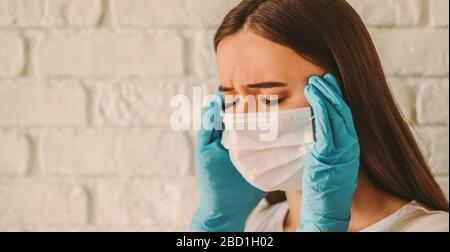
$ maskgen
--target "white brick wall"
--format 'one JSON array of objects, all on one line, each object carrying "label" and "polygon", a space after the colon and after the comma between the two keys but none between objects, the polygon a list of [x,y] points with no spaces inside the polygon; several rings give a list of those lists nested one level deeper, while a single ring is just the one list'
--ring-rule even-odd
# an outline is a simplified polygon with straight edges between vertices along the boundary
[{"label": "white brick wall", "polygon": [[16,34],[12,33],[0,32],[0,58],[2,59],[0,62],[0,76],[12,76],[20,74],[23,68],[25,59],[24,58],[24,45],[23,40],[20,39]]},{"label": "white brick wall", "polygon": [[[160,231],[185,230],[197,202],[193,164],[193,132],[173,132],[168,127],[170,113],[169,98],[177,93],[192,95],[192,86],[203,86],[210,90],[216,85],[215,60],[212,45],[212,35],[222,16],[238,0],[0,0],[0,231],[63,231],[67,230],[106,231]],[[350,0],[371,29],[399,104],[414,128],[438,180],[448,195],[449,171],[449,78],[449,23],[448,0]]]}]

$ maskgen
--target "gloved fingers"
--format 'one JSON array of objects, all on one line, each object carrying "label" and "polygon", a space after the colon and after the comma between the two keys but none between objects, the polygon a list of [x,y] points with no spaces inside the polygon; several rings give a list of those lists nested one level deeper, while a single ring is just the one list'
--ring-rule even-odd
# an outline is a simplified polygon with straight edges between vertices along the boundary
[{"label": "gloved fingers", "polygon": [[[216,134],[216,133],[214,129],[210,130],[211,129],[206,129],[202,126],[201,130],[198,132],[197,139],[198,146],[200,147],[208,145],[213,142],[214,138],[214,137]],[[203,118],[203,116],[201,117]],[[203,120],[205,119],[201,119]]]},{"label": "gloved fingers", "polygon": [[210,144],[216,140],[222,137],[223,122],[222,121],[221,113],[223,105],[223,98],[219,93],[210,103],[208,107],[206,108],[202,114],[201,120],[202,120],[201,124],[201,128],[197,135],[198,146],[204,146]]},{"label": "gloved fingers", "polygon": [[[337,111],[335,107],[327,101],[327,100],[321,92],[315,86],[311,85],[311,88],[323,102],[326,109],[329,120],[330,128],[331,132],[330,137],[333,137],[332,142],[334,147],[333,152],[334,153],[333,158],[335,158],[334,154],[335,156],[339,152],[345,152],[353,143],[355,138],[352,134],[347,131],[345,122],[344,120]],[[328,161],[323,160],[327,163]]]},{"label": "gloved fingers", "polygon": [[[323,78],[316,76],[314,76],[309,79],[309,84],[314,86],[318,89],[320,90],[320,91],[329,102],[334,105],[339,112],[348,112],[346,111],[348,107],[345,102],[343,98],[342,93],[341,91],[337,92],[336,90],[340,90],[336,82],[330,82]],[[346,114],[342,113],[342,117],[346,117]],[[333,81],[328,75],[327,78]]]},{"label": "gloved fingers", "polygon": [[315,85],[311,85],[312,89],[315,89],[319,97],[323,100],[327,110],[330,123],[330,127],[332,132],[333,141],[336,155],[339,152],[344,152],[353,145],[356,138],[354,134],[350,131],[348,131],[345,119],[338,112],[335,106],[332,105],[325,96]]},{"label": "gloved fingers", "polygon": [[338,98],[340,97],[334,90],[325,80],[320,77],[316,76],[314,76],[309,79],[308,84],[313,86],[319,90],[327,101],[337,107],[342,106],[341,104],[341,100]]},{"label": "gloved fingers", "polygon": [[344,120],[346,131],[353,135],[356,135],[356,131],[354,126],[353,117],[350,109],[344,100],[341,89],[339,87],[335,78],[331,74],[327,74],[324,78],[321,78],[316,76],[310,77],[309,84],[315,87],[321,92],[328,102],[332,104],[336,110]]},{"label": "gloved fingers", "polygon": [[343,97],[343,94],[341,89],[335,76],[330,73],[328,73],[323,76],[323,79],[329,83],[334,90],[339,96]]},{"label": "gloved fingers", "polygon": [[[354,136],[351,132],[348,131],[345,119],[341,117],[341,116],[333,105],[327,101],[324,102],[327,107],[333,137],[335,138],[333,140],[335,148],[335,151],[339,152],[340,151],[345,151],[349,146],[353,144]],[[320,91],[319,92],[320,95]]]},{"label": "gloved fingers", "polygon": [[317,140],[314,146],[315,150],[320,154],[324,154],[335,151],[334,150],[333,136],[329,116],[325,102],[323,98],[320,94],[318,90],[311,85],[308,85],[305,89],[304,93],[310,105],[313,110],[315,118],[316,138]]}]

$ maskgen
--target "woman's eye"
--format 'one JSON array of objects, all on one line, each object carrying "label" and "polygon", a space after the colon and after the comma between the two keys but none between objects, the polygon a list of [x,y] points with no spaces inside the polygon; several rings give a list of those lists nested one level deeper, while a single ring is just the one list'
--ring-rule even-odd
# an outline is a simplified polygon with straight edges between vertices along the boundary
[{"label": "woman's eye", "polygon": [[268,99],[264,97],[262,97],[261,96],[260,101],[263,103],[269,106],[272,106],[277,105],[283,102],[284,100],[284,98],[280,99],[279,98],[275,99]]},{"label": "woman's eye", "polygon": [[236,100],[225,101],[225,109],[228,109],[236,105],[239,101],[239,99],[234,99]]}]

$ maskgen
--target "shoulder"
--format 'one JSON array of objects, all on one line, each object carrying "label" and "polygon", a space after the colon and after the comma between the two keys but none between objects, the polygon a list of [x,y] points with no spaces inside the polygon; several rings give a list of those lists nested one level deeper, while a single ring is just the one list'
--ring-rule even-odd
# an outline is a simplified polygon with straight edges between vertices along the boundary
[{"label": "shoulder", "polygon": [[431,210],[420,204],[416,202],[412,202],[408,207],[410,212],[403,219],[399,224],[401,231],[406,232],[449,232],[449,213],[441,211],[437,211]]},{"label": "shoulder", "polygon": [[407,227],[405,231],[410,232],[449,232],[449,214],[445,212],[436,212],[434,213],[430,213],[417,218],[411,221],[411,222]]},{"label": "shoulder", "polygon": [[287,202],[283,202],[276,204],[270,206],[264,198],[252,212],[247,219],[245,229],[246,232],[283,232],[283,226],[286,215],[288,211],[288,206]]}]

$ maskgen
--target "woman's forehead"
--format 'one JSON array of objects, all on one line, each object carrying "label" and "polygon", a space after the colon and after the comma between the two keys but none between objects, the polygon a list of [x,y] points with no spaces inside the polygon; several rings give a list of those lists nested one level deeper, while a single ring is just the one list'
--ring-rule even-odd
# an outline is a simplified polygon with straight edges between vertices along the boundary
[{"label": "woman's forehead", "polygon": [[246,31],[242,31],[224,39],[220,42],[217,50],[218,70],[221,84],[229,86],[236,82],[243,83],[255,83],[271,81],[289,82],[293,80],[305,79],[305,76],[322,72],[322,69],[316,65],[308,61],[289,48],[266,39],[251,32]]},{"label": "woman's forehead", "polygon": [[272,82],[277,78],[287,77],[295,71],[301,69],[304,64],[304,60],[297,54],[289,48],[280,45],[249,32],[240,32],[224,39],[219,45],[217,51],[218,69],[220,77],[225,82],[230,82],[232,78],[245,79],[246,83],[266,81],[272,78]]},{"label": "woman's forehead", "polygon": [[[259,65],[263,65],[270,64],[271,62],[283,64],[287,61],[301,60],[302,57],[289,48],[266,39],[251,32],[241,31],[224,39],[218,44],[217,55],[220,64],[220,60],[225,60],[230,63],[234,63],[250,62]],[[264,59],[264,63],[260,61]]]}]

